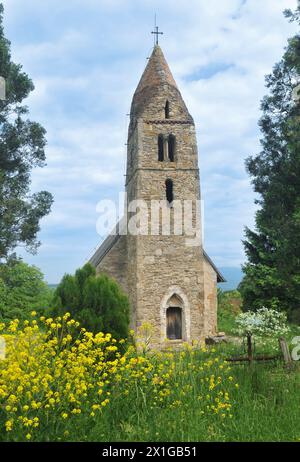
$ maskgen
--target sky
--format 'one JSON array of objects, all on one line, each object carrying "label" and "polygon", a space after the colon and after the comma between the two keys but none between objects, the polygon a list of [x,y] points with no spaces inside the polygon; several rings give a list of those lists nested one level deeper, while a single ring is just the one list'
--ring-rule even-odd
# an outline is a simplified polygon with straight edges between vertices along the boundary
[{"label": "sky", "polygon": [[245,225],[253,228],[255,211],[254,196],[250,179],[245,170],[245,158],[260,151],[258,122],[260,115],[260,101],[266,92],[264,77],[281,58],[288,38],[294,34],[296,27],[288,22],[281,12],[286,8],[296,8],[295,0],[190,0],[72,0],[2,0],[5,9],[4,22],[6,37],[10,40],[13,60],[21,64],[35,84],[35,90],[26,101],[30,111],[30,118],[41,123],[47,130],[47,166],[33,170],[31,191],[49,190],[55,199],[51,214],[41,220],[40,245],[37,255],[33,256],[19,249],[25,261],[40,267],[49,283],[57,283],[66,272],[71,273],[84,264],[105,236],[99,236],[95,227],[98,217],[96,206],[101,199],[117,199],[124,186],[128,116],[132,97],[153,46],[152,30],[156,13],[158,26],[165,33],[160,38],[160,44],[184,99],[195,121],[197,132],[202,198],[204,202],[204,244],[207,252],[219,268],[239,268],[245,260],[242,243]]}]

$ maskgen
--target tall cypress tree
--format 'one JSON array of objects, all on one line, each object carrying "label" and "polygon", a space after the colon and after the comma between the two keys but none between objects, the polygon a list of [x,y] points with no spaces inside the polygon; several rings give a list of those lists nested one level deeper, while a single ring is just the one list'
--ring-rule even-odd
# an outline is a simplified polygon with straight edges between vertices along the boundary
[{"label": "tall cypress tree", "polygon": [[0,262],[6,259],[16,246],[21,244],[26,246],[28,250],[34,251],[38,245],[37,236],[39,229],[39,222],[42,217],[48,214],[53,200],[51,194],[45,191],[30,195],[30,175],[32,168],[45,165],[45,129],[39,124],[27,119],[28,109],[22,102],[34,88],[32,81],[22,70],[22,66],[11,61],[10,42],[5,38],[2,24],[3,16],[3,7],[0,2],[0,76],[5,79],[6,87],[5,99],[0,100]]},{"label": "tall cypress tree", "polygon": [[[280,62],[275,65],[271,74],[266,77],[266,85],[270,92],[262,101],[261,108],[263,113],[259,123],[262,134],[261,144],[262,148],[261,153],[246,159],[246,168],[251,177],[255,192],[259,195],[256,202],[259,206],[255,219],[256,227],[254,231],[246,227],[244,245],[248,261],[243,268],[245,275],[240,287],[243,297],[245,310],[255,310],[263,306],[287,311],[291,320],[300,320],[300,35],[297,34],[290,39]],[[285,16],[300,25],[300,5],[295,12],[285,10]]]}]

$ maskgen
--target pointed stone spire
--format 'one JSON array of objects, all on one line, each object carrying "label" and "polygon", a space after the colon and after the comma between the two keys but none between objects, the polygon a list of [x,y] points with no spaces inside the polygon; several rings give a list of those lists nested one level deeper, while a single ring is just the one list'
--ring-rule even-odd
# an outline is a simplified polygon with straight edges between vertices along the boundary
[{"label": "pointed stone spire", "polygon": [[145,69],[135,92],[136,94],[142,91],[147,87],[151,87],[160,86],[166,84],[170,85],[178,89],[175,81],[161,49],[159,45],[155,45],[151,56]]},{"label": "pointed stone spire", "polygon": [[[193,119],[188,110],[184,102],[180,92],[173,77],[167,62],[159,45],[155,45],[146,67],[133,96],[130,112],[130,120],[128,136],[130,138],[136,123],[139,118],[150,120],[169,120],[169,122],[176,120],[187,121],[193,123]],[[169,117],[166,117],[165,112],[166,104],[168,104],[169,112]]]},{"label": "pointed stone spire", "polygon": [[[194,122],[185,104],[162,51],[159,45],[156,44],[151,55],[134,94],[131,106],[130,115],[129,137],[130,137],[136,122],[140,117],[150,120],[166,119],[179,120]],[[166,102],[170,108],[170,117],[166,118],[165,113]]]}]

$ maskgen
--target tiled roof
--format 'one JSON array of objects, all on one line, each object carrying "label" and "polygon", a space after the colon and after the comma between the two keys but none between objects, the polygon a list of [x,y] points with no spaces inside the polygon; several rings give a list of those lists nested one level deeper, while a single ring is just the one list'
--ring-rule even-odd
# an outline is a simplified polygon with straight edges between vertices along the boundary
[{"label": "tiled roof", "polygon": [[154,48],[151,56],[141,78],[136,90],[135,94],[139,93],[147,87],[159,86],[164,84],[168,84],[177,88],[177,86],[172,74],[161,49],[157,44]]}]

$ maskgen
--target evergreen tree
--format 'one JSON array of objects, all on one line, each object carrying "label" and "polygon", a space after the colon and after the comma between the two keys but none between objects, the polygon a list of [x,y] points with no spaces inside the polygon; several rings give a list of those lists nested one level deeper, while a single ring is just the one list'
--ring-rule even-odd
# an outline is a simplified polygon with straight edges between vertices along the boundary
[{"label": "evergreen tree", "polygon": [[95,332],[102,331],[106,333],[110,333],[117,339],[125,338],[128,336],[129,316],[129,303],[127,297],[121,290],[115,281],[104,274],[97,276],[95,269],[91,264],[87,264],[82,268],[77,270],[74,276],[70,275],[65,275],[55,292],[54,297],[52,314],[61,315],[69,311],[73,318],[79,321],[83,327],[90,331]]},{"label": "evergreen tree", "polygon": [[29,193],[31,168],[38,166],[43,166],[45,159],[45,130],[40,124],[27,120],[28,108],[21,103],[34,88],[33,83],[23,71],[21,66],[12,62],[10,52],[10,42],[5,38],[2,24],[3,16],[3,7],[0,2],[0,76],[5,78],[6,90],[5,100],[0,100],[0,260],[5,259],[17,245],[24,244],[29,251],[35,251],[38,244],[36,237],[39,230],[39,222],[42,217],[49,213],[52,202],[52,197],[50,193],[44,191],[31,195]]},{"label": "evergreen tree", "polygon": [[[269,93],[263,100],[261,106],[263,114],[259,124],[263,135],[261,140],[262,150],[258,155],[247,158],[246,167],[252,179],[255,192],[259,194],[257,201],[259,208],[256,214],[256,230],[246,229],[246,237],[244,245],[248,261],[243,268],[245,276],[240,286],[246,310],[256,310],[263,306],[287,311],[290,320],[300,320],[300,129],[300,34],[296,35],[290,39],[281,61],[274,66],[272,74],[266,77],[266,83]],[[286,17],[300,24],[300,5],[295,12],[285,11]]]}]

